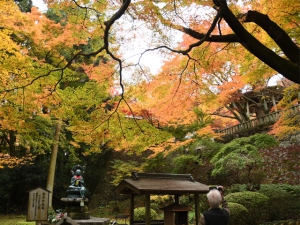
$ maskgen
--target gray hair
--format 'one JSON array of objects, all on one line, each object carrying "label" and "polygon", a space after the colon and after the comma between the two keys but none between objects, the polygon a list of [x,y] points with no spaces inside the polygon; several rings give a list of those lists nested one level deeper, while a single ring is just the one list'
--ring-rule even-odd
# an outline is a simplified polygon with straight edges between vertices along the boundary
[{"label": "gray hair", "polygon": [[220,193],[217,189],[213,189],[212,191],[211,189],[207,195],[208,200],[210,207],[214,208],[218,208],[219,207],[222,200],[222,197]]}]

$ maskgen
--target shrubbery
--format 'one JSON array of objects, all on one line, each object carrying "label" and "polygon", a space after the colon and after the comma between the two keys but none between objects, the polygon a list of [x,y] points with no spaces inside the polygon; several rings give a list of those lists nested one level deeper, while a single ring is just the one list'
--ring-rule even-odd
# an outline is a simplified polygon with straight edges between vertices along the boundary
[{"label": "shrubbery", "polygon": [[262,169],[266,172],[268,183],[281,184],[286,184],[299,185],[300,169],[299,171],[300,166],[300,162],[299,158],[300,152],[300,145],[296,145],[298,146],[280,147],[264,149],[260,149],[260,153],[264,159],[264,163]]},{"label": "shrubbery", "polygon": [[[134,219],[135,221],[139,221],[140,220],[145,221],[145,207],[137,207],[139,208],[135,208],[134,211]],[[150,208],[151,220],[154,219],[155,219],[159,216],[158,215],[155,210],[151,209]]]},{"label": "shrubbery", "polygon": [[280,220],[295,219],[300,220],[300,185],[278,184],[264,184],[266,185],[261,185],[261,189],[258,191],[261,193],[268,197],[269,197],[269,203],[268,212],[269,218],[265,218],[271,221]]},{"label": "shrubbery", "polygon": [[235,203],[239,204],[245,207],[248,211],[249,212],[247,217],[246,220],[249,224],[254,225],[258,225],[265,217],[265,213],[268,206],[268,204],[269,198],[266,196],[260,193],[256,192],[245,191],[243,192],[232,193],[226,196],[225,198],[228,202]]},{"label": "shrubbery", "polygon": [[265,176],[264,172],[262,168],[264,161],[262,156],[259,152],[260,148],[261,149],[277,146],[278,144],[275,139],[271,136],[267,134],[255,134],[255,135],[248,137],[239,138],[235,139],[229,143],[225,144],[211,160],[211,162],[214,167],[212,171],[212,176],[219,178],[222,177],[226,177],[228,184],[231,185],[237,183],[247,183],[247,190],[253,191],[258,190],[261,183]]},{"label": "shrubbery", "polygon": [[248,213],[249,213],[247,209],[242,205],[237,203],[229,202],[228,205],[230,209],[230,218],[229,225],[245,225],[249,224],[247,222]]},{"label": "shrubbery", "polygon": [[[296,220],[300,220],[300,216],[299,212],[300,206],[300,185],[278,184],[263,184],[258,192],[253,192],[257,199],[258,195],[256,194],[262,194],[268,198],[267,204],[261,208],[259,205],[260,204],[256,205],[255,201],[259,201],[254,199],[248,200],[249,196],[242,193],[250,193],[246,191],[246,185],[242,184],[236,184],[227,190],[228,196],[227,194],[226,198],[230,205],[234,202],[237,202],[245,207],[249,212],[249,216],[256,216],[250,211],[254,208],[262,211],[260,212],[256,212],[262,215],[261,220],[265,223],[270,223],[268,222],[287,220],[291,219]],[[231,224],[242,224],[237,221],[235,215],[235,209],[230,208],[231,212]]]}]

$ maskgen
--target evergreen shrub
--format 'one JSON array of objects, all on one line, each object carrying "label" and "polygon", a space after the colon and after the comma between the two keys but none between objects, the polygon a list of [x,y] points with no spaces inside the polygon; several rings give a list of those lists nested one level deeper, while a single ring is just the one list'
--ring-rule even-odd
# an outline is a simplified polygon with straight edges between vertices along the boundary
[{"label": "evergreen shrub", "polygon": [[245,184],[234,184],[232,185],[228,188],[226,190],[226,194],[234,193],[239,192],[247,191],[247,185]]},{"label": "evergreen shrub", "polygon": [[269,197],[269,202],[268,213],[269,217],[268,220],[271,221],[284,220],[293,219],[300,220],[300,215],[299,211],[300,207],[300,185],[280,184],[266,184],[262,185],[261,184],[261,188],[258,193],[261,193],[268,197]]},{"label": "evergreen shrub", "polygon": [[246,219],[248,222],[248,224],[254,225],[258,225],[262,221],[263,221],[265,217],[269,199],[268,197],[260,193],[247,191],[243,191],[245,192],[240,192],[228,194],[225,198],[228,202],[232,203],[236,203],[241,205],[245,207],[248,211],[248,214]]},{"label": "evergreen shrub", "polygon": [[229,202],[228,204],[230,211],[230,218],[229,225],[247,225],[248,210],[242,205],[237,203]]}]

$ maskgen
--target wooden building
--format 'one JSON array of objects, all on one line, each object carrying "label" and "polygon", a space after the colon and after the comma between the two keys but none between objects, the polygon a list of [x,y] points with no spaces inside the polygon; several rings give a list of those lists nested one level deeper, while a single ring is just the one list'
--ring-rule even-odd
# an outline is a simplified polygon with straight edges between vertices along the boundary
[{"label": "wooden building", "polygon": [[[165,218],[164,223],[166,225],[176,225],[183,224],[188,225],[187,212],[190,210],[185,207],[179,205],[178,200],[180,195],[190,194],[194,194],[196,225],[198,225],[199,215],[200,217],[199,202],[199,194],[204,194],[209,191],[209,187],[205,185],[194,180],[190,174],[175,174],[153,173],[137,173],[133,172],[131,178],[125,179],[116,187],[115,192],[117,195],[122,194],[130,194],[130,225],[139,225],[141,224],[134,221],[134,197],[138,195],[145,195],[145,225],[151,225],[150,204],[150,195],[174,195],[175,199],[175,203],[168,206],[163,209]],[[174,218],[179,216],[182,222],[178,223]],[[173,213],[177,215],[175,217]]]}]

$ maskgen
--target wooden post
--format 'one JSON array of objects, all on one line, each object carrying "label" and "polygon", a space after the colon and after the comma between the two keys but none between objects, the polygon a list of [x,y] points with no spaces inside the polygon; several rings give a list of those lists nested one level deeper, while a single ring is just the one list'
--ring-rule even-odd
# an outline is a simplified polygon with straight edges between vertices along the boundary
[{"label": "wooden post", "polygon": [[198,225],[200,217],[200,213],[199,200],[199,194],[197,193],[194,194],[195,210],[195,219],[196,225]]},{"label": "wooden post", "polygon": [[274,95],[272,95],[272,102],[276,113],[278,111],[275,99]]},{"label": "wooden post", "polygon": [[130,197],[130,225],[134,223],[134,194],[131,194]]},{"label": "wooden post", "polygon": [[151,223],[151,218],[150,203],[150,195],[151,194],[147,193],[145,195],[145,223],[146,225],[150,225]]},{"label": "wooden post", "polygon": [[53,209],[52,204],[52,199],[53,191],[55,176],[55,172],[57,157],[58,150],[59,144],[59,136],[61,129],[62,121],[60,120],[58,120],[56,125],[54,137],[54,143],[52,147],[51,157],[50,160],[50,165],[49,165],[47,181],[46,188],[49,192],[49,209],[51,210]]},{"label": "wooden post", "polygon": [[246,105],[246,114],[248,117],[249,119],[250,117],[250,112],[249,103],[247,100]]}]

